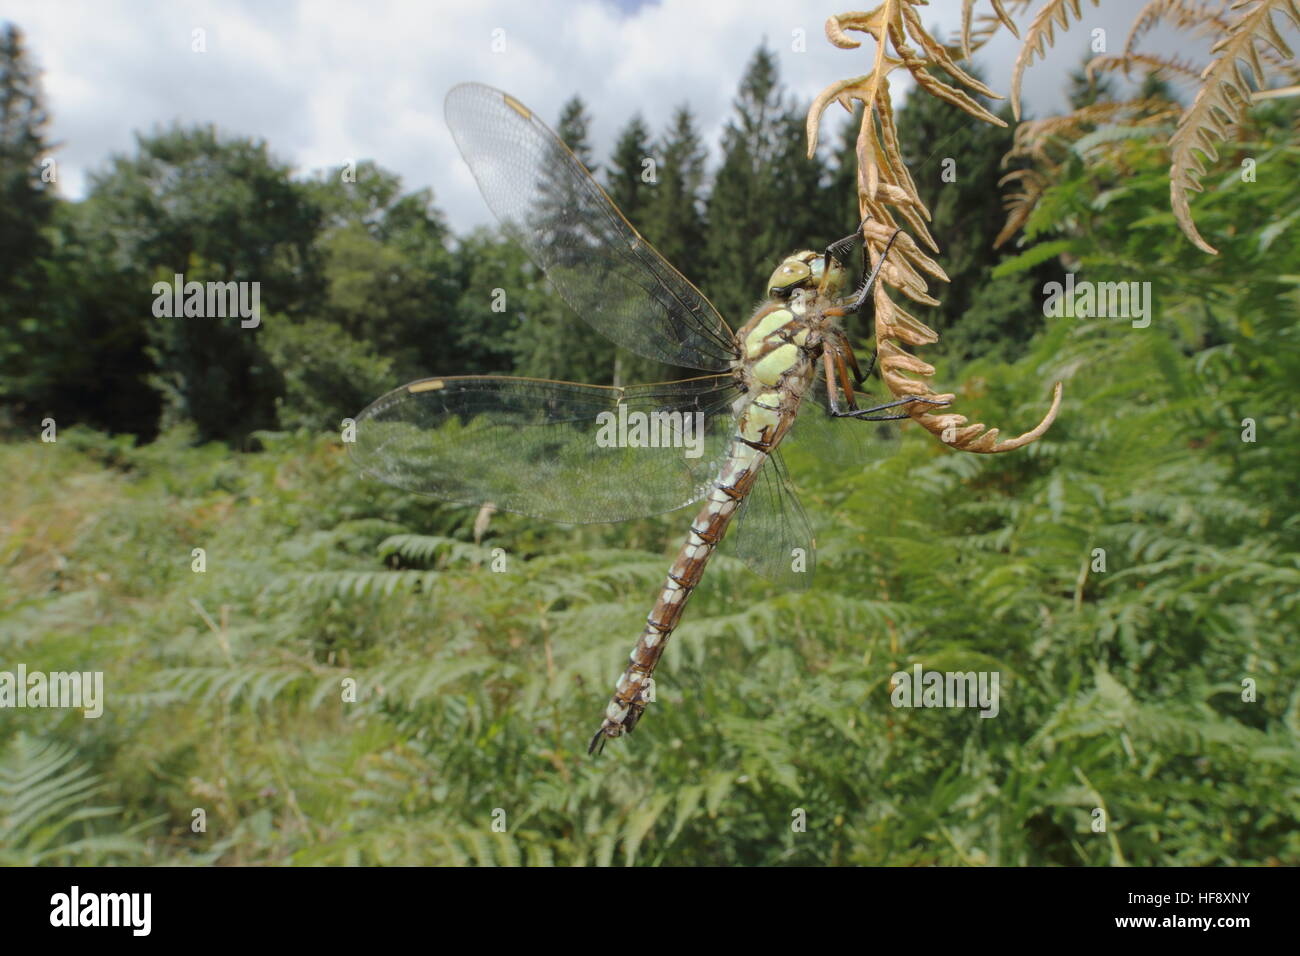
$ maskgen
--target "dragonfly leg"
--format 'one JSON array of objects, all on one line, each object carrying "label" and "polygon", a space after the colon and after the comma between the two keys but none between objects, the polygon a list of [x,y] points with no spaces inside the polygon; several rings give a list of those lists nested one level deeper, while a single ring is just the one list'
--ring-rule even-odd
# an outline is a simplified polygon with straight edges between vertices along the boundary
[{"label": "dragonfly leg", "polygon": [[913,403],[918,403],[937,406],[948,406],[948,402],[917,396],[908,396],[894,401],[863,409],[843,410],[836,408],[834,402],[829,414],[833,417],[848,418],[865,421],[880,421],[899,420],[911,417],[907,413],[888,416],[875,416],[874,413]]},{"label": "dragonfly leg", "polygon": [[895,241],[902,230],[896,229],[888,241],[880,258],[855,295],[851,300],[842,303],[838,308],[842,308],[846,312],[854,312],[861,308],[867,299]]},{"label": "dragonfly leg", "polygon": [[825,250],[823,263],[824,271],[829,271],[829,259],[833,256],[841,262],[847,264],[846,258],[839,254],[841,250],[846,251],[854,243],[863,238],[861,233],[872,217],[869,213],[862,221],[855,233],[833,242]]},{"label": "dragonfly leg", "polygon": [[[836,373],[838,366],[842,367],[842,360],[837,349],[823,348],[822,357],[826,387],[829,403],[831,407],[831,414],[838,417],[841,413],[839,398],[839,386]],[[850,410],[856,409],[852,390],[846,390],[846,401]]]},{"label": "dragonfly leg", "polygon": [[[827,349],[823,350],[822,356],[830,416],[837,418],[850,418],[866,421],[881,421],[900,420],[911,416],[906,413],[889,416],[876,416],[877,413],[913,403],[919,403],[945,407],[949,402],[917,396],[907,396],[890,402],[861,409],[856,407],[852,390],[847,381],[847,374],[843,357],[839,350]],[[840,384],[837,380],[837,369],[843,382],[847,408],[842,408],[840,402]]]},{"label": "dragonfly leg", "polygon": [[[853,385],[860,386],[869,377],[874,369],[877,353],[873,351],[865,373],[861,369],[856,358],[856,355],[845,333],[841,329],[833,328],[827,331],[836,338],[838,345],[835,351],[839,353],[836,358],[837,363],[847,362],[853,373]],[[846,383],[845,388],[847,393],[848,387]]]},{"label": "dragonfly leg", "polygon": [[871,375],[874,372],[877,359],[877,350],[873,349],[869,360],[867,364],[866,371],[859,376],[854,384],[861,386]]},{"label": "dragonfly leg", "polygon": [[[842,336],[845,347],[841,356],[847,361],[853,372],[853,379],[854,385],[860,385],[865,381],[865,377],[857,361],[856,356],[852,348],[848,345],[847,338]],[[870,374],[871,368],[869,367],[867,374]],[[872,362],[874,363],[874,353],[873,351]]]}]

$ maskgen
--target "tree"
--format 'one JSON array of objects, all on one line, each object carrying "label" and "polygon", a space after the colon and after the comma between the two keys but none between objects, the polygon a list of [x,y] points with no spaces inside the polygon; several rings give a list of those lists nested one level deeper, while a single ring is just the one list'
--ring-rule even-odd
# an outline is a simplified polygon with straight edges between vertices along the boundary
[{"label": "tree", "polygon": [[779,80],[775,56],[765,47],[760,47],[750,62],[734,103],[735,114],[723,133],[723,161],[708,203],[706,251],[706,292],[733,326],[746,322],[751,307],[766,293],[763,284],[781,258],[799,249],[816,248],[843,234],[830,209],[834,204],[824,188],[827,170],[820,158],[804,156],[803,111],[788,104]]},{"label": "tree", "polygon": [[154,380],[165,399],[164,425],[180,420],[194,421],[201,439],[239,440],[253,430],[275,424],[275,399],[280,387],[275,370],[258,345],[259,328],[245,327],[239,318],[153,317],[153,286],[181,274],[186,281],[250,283],[257,282],[262,313],[300,315],[318,303],[320,276],[314,246],[321,212],[302,187],[291,180],[289,168],[272,157],[263,142],[222,137],[211,127],[171,128],[138,137],[135,155],[114,157],[108,171],[93,175],[87,205],[97,235],[91,239],[111,251],[106,264],[119,275],[119,297],[128,299],[131,313],[146,329],[157,373]]},{"label": "tree", "polygon": [[[459,291],[456,299],[454,340],[457,369],[469,374],[510,374],[515,371],[517,352],[516,336],[522,334],[521,326],[550,293],[549,287],[537,281],[537,271],[518,244],[505,237],[499,229],[479,228],[461,240],[455,252],[455,275]],[[449,363],[434,369],[452,370]]]},{"label": "tree", "polygon": [[593,162],[593,154],[589,139],[591,119],[584,103],[580,96],[574,95],[563,105],[556,131],[561,139],[594,177],[599,167]]},{"label": "tree", "polygon": [[329,170],[308,185],[311,197],[321,210],[326,227],[315,243],[322,264],[325,292],[318,316],[340,326],[349,337],[392,362],[395,377],[405,381],[443,371],[458,360],[449,346],[459,319],[454,306],[459,294],[454,258],[448,247],[449,231],[428,189],[403,195],[400,177],[366,160],[351,168],[341,167]]},{"label": "tree", "polygon": [[1085,55],[1076,69],[1069,73],[1067,96],[1072,109],[1076,110],[1100,102],[1114,101],[1115,84],[1112,76],[1101,73],[1088,74],[1087,67],[1090,56]]},{"label": "tree", "polygon": [[[44,136],[48,120],[37,72],[29,61],[19,29],[9,24],[0,33],[0,263],[0,398],[14,422],[29,431],[48,416],[62,428],[79,421],[110,431],[129,431],[148,438],[155,432],[160,403],[145,379],[154,369],[145,352],[144,314],[122,291],[130,288],[113,265],[114,245],[83,206],[57,200],[43,160],[50,149]],[[143,280],[133,287],[148,290]]]},{"label": "tree", "polygon": [[[998,127],[985,123],[923,91],[913,91],[896,116],[904,161],[912,170],[918,193],[931,211],[934,234],[942,239],[939,261],[951,280],[934,291],[942,304],[920,317],[941,333],[940,346],[951,355],[972,356],[988,350],[995,343],[1011,346],[1013,353],[1019,351],[1043,323],[1041,312],[1034,310],[1033,275],[1010,281],[1014,289],[989,292],[991,268],[1014,250],[995,250],[992,245],[1005,217],[998,182],[1006,172],[1001,159],[1011,147],[1014,135],[1012,126]],[[1003,120],[1012,120],[1008,107],[998,113]],[[968,72],[981,77],[979,67],[971,65]],[[989,100],[980,98],[983,105],[992,110]]]},{"label": "tree", "polygon": [[156,436],[162,401],[149,382],[156,369],[147,352],[148,298],[123,295],[124,288],[149,289],[145,277],[127,278],[114,262],[115,244],[98,222],[92,204],[60,202],[55,206],[49,255],[38,263],[41,275],[34,284],[44,292],[40,300],[11,321],[0,322],[0,398],[26,430],[48,416],[62,427],[79,422],[109,432],[128,432],[147,440]]},{"label": "tree", "polygon": [[12,24],[6,24],[0,34],[0,260],[5,266],[0,272],[0,314],[13,315],[35,303],[42,274],[34,265],[41,256],[49,253],[49,243],[43,232],[53,216],[54,198],[50,183],[43,176],[42,160],[50,150],[45,137],[49,117],[45,109],[38,71],[29,59],[20,30]]},{"label": "tree", "polygon": [[[617,349],[567,306],[553,287],[538,276],[527,278],[520,288],[504,288],[508,300],[526,304],[526,311],[517,312],[518,322],[510,338],[517,373],[528,377],[551,378],[608,384],[619,375]],[[557,244],[576,250],[586,244],[588,239],[582,224],[574,220],[573,212],[582,204],[574,182],[559,174],[546,179],[541,186],[541,199],[532,211],[534,219],[527,227],[554,232]],[[589,140],[590,119],[581,99],[575,95],[564,105],[556,132],[562,141],[594,176],[595,172]],[[548,174],[563,169],[558,160],[544,164]],[[579,268],[600,268],[597,262],[583,262]],[[564,233],[573,232],[573,239],[566,243]]]},{"label": "tree", "polygon": [[643,228],[646,218],[645,214],[655,195],[655,185],[643,178],[646,171],[645,160],[653,158],[649,130],[638,113],[625,126],[618,139],[605,174],[605,190],[626,218],[639,230]]}]

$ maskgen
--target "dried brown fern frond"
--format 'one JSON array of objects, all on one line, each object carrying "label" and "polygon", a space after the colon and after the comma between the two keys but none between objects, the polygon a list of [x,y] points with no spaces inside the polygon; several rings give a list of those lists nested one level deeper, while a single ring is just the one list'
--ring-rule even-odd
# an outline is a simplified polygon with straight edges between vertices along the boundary
[{"label": "dried brown fern frond", "polygon": [[1006,166],[1015,158],[1029,158],[1050,174],[1059,164],[1059,157],[1051,152],[1052,147],[1059,148],[1062,156],[1070,144],[1100,125],[1157,126],[1168,124],[1180,114],[1180,106],[1160,98],[1151,97],[1124,101],[1106,101],[1090,104],[1068,114],[1023,122],[1017,127],[1012,148],[1003,158],[1002,165]]},{"label": "dried brown fern frond", "polygon": [[972,59],[972,54],[986,43],[1004,26],[1016,37],[1020,36],[1018,28],[1011,14],[1021,12],[1029,7],[1031,0],[990,0],[994,14],[980,14],[973,27],[972,16],[976,0],[963,0],[962,17],[959,46],[948,45],[952,53],[958,48],[966,61]]},{"label": "dried brown fern frond", "polygon": [[1252,94],[1252,101],[1258,102],[1270,99],[1285,98],[1300,96],[1300,85],[1289,86],[1257,91]]},{"label": "dried brown fern frond", "polygon": [[[1217,251],[1200,236],[1191,217],[1188,193],[1201,191],[1200,177],[1205,174],[1205,159],[1217,160],[1216,143],[1227,139],[1253,101],[1287,93],[1266,91],[1268,77],[1279,75],[1300,86],[1300,71],[1272,16],[1278,12],[1300,28],[1300,8],[1295,0],[1225,0],[1216,3],[1194,0],[1150,0],[1137,12],[1122,54],[1093,58],[1087,69],[1089,77],[1102,70],[1127,70],[1140,65],[1182,79],[1195,79],[1201,84],[1192,105],[1187,108],[1169,141],[1171,206],[1182,231],[1199,248],[1214,255]],[[1011,100],[1016,118],[1020,118],[1020,91],[1024,70],[1054,42],[1058,25],[1063,31],[1081,17],[1082,0],[1048,0],[1031,22],[1013,72]],[[1202,70],[1179,59],[1137,52],[1136,42],[1155,25],[1162,22],[1214,40],[1211,63]],[[1016,204],[1011,217],[1025,221],[1024,198]],[[1254,89],[1241,65],[1249,69]]]},{"label": "dried brown fern frond", "polygon": [[[1063,32],[1069,28],[1071,13],[1076,21],[1081,18],[1081,0],[1048,0],[1031,22],[1014,66],[1011,87],[1011,102],[1015,119],[1021,118],[1020,93],[1024,71],[1032,62],[1035,56],[1041,58],[1054,43],[1056,27],[1059,25]],[[1100,0],[1092,0],[1094,7]]]},{"label": "dried brown fern frond", "polygon": [[[1008,218],[993,245],[999,248],[1021,229],[1048,188],[1073,144],[1101,125],[1132,127],[1169,127],[1182,111],[1177,104],[1163,99],[1152,97],[1118,102],[1097,102],[1065,115],[1023,122],[1017,126],[1012,147],[1001,161],[1004,167],[1017,159],[1028,159],[1032,165],[1029,169],[1012,170],[999,181],[1000,187],[1018,183],[1020,191],[1007,196],[1005,202]],[[1100,143],[1102,149],[1116,150],[1122,147],[1119,140],[1111,143]]]},{"label": "dried brown fern frond", "polygon": [[[833,101],[852,113],[854,99],[865,105],[857,140],[859,211],[870,218],[862,233],[874,267],[902,222],[934,252],[939,250],[926,225],[930,215],[901,156],[890,96],[888,73],[905,67],[921,89],[977,118],[996,125],[1006,124],[973,98],[969,91],[992,98],[998,95],[957,65],[953,51],[926,32],[916,8],[927,0],[885,0],[872,11],[833,15],[826,24],[827,39],[840,48],[853,49],[861,45],[848,31],[870,34],[876,42],[872,72],[828,86],[813,102],[808,117],[809,154],[814,153],[821,116]],[[937,395],[925,379],[934,375],[934,368],[902,348],[937,342],[938,334],[889,297],[889,288],[925,306],[939,304],[929,293],[926,276],[948,282],[942,267],[906,232],[900,232],[874,290],[876,346],[882,379],[894,397],[921,396],[950,403],[954,395]],[[1017,437],[998,441],[998,429],[975,423],[956,413],[933,412],[934,406],[916,403],[907,407],[912,419],[953,447],[971,452],[994,453],[1008,451],[1035,440],[1050,426],[1060,406],[1061,386],[1057,383],[1051,408],[1038,427]],[[1018,0],[992,3],[996,15],[1014,30],[1005,6],[1022,7]],[[940,81],[929,70],[938,67],[949,73],[958,87]]]},{"label": "dried brown fern frond", "polygon": [[1208,3],[1195,0],[1150,0],[1135,17],[1123,50],[1125,54],[1134,52],[1138,40],[1156,25],[1162,23],[1197,34],[1215,38],[1229,32],[1229,22],[1223,18],[1229,0],[1212,0]]},{"label": "dried brown fern frond", "polygon": [[1266,72],[1261,59],[1261,49],[1270,49],[1287,60],[1294,56],[1278,31],[1272,15],[1280,13],[1300,29],[1300,9],[1294,0],[1238,0],[1230,10],[1244,12],[1231,25],[1228,33],[1210,48],[1215,58],[1203,73],[1203,84],[1169,142],[1171,153],[1170,186],[1172,207],[1179,225],[1191,241],[1204,251],[1213,254],[1218,254],[1199,234],[1192,219],[1187,194],[1202,191],[1200,177],[1207,172],[1203,161],[1218,159],[1216,143],[1226,139],[1230,125],[1241,120],[1250,103],[1253,92],[1241,65],[1245,63],[1259,88],[1265,85]]},{"label": "dried brown fern frond", "polygon": [[1201,67],[1190,61],[1180,59],[1176,56],[1167,57],[1137,52],[1128,52],[1117,55],[1098,55],[1091,58],[1086,65],[1085,76],[1091,81],[1098,73],[1121,72],[1128,78],[1136,67],[1145,71],[1187,81],[1198,82],[1203,71]]},{"label": "dried brown fern frond", "polygon": [[1023,227],[1050,183],[1049,178],[1037,169],[1028,168],[1011,171],[999,180],[999,187],[1004,188],[1013,183],[1019,183],[1020,191],[1006,195],[1004,204],[1008,217],[1006,222],[994,241],[994,248],[1000,247]]}]

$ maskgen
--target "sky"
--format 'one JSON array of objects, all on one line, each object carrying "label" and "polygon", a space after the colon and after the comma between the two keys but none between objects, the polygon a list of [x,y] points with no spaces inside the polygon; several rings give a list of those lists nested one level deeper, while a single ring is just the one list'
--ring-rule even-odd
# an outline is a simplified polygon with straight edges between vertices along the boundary
[{"label": "sky", "polygon": [[[744,66],[762,41],[776,53],[786,88],[803,104],[831,82],[869,71],[874,43],[868,37],[858,50],[839,50],[824,38],[825,17],[864,4],[799,0],[383,0],[98,0],[2,0],[0,18],[18,24],[43,77],[62,195],[83,198],[89,171],[105,168],[110,154],[132,152],[136,134],[170,123],[213,124],[223,133],[265,139],[274,155],[302,174],[365,158],[401,175],[406,189],[428,187],[457,233],[491,220],[443,121],[442,100],[450,87],[470,79],[507,90],[554,126],[563,102],[578,92],[593,118],[592,139],[598,160],[608,154],[623,123],[638,111],[656,134],[666,127],[674,107],[688,100],[714,160]],[[1088,51],[1093,28],[1104,28],[1114,49],[1121,47],[1134,12],[1133,2],[1085,6],[1083,17],[1025,77],[1025,108],[1032,114],[1063,109],[1066,75]],[[991,87],[1006,94],[1019,42],[1005,30],[978,55]],[[959,29],[961,0],[932,0],[923,22],[953,35]],[[897,102],[912,84],[900,71],[891,77]],[[202,31],[204,51],[195,51],[195,30]]]}]

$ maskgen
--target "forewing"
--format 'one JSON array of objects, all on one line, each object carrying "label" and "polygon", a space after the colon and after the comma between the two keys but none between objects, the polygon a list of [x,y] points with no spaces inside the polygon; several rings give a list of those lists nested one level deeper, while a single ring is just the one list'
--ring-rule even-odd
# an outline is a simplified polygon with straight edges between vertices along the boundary
[{"label": "forewing", "polygon": [[782,457],[777,450],[762,467],[749,494],[743,502],[735,519],[736,525],[730,537],[731,550],[755,572],[787,589],[802,589],[810,586],[815,572],[815,541],[811,527],[791,483]]},{"label": "forewing", "polygon": [[710,302],[635,231],[560,138],[519,102],[498,90],[468,82],[452,88],[444,106],[448,125],[491,210],[546,274],[557,291],[578,315],[619,346],[669,365],[713,371],[725,371],[736,356],[732,333]]},{"label": "forewing", "polygon": [[581,523],[613,521],[674,510],[707,494],[735,427],[731,407],[738,393],[730,375],[618,388],[499,376],[451,377],[416,381],[381,397],[357,416],[352,456],[366,473],[398,488],[468,505],[493,504],[499,509],[562,522]]}]

